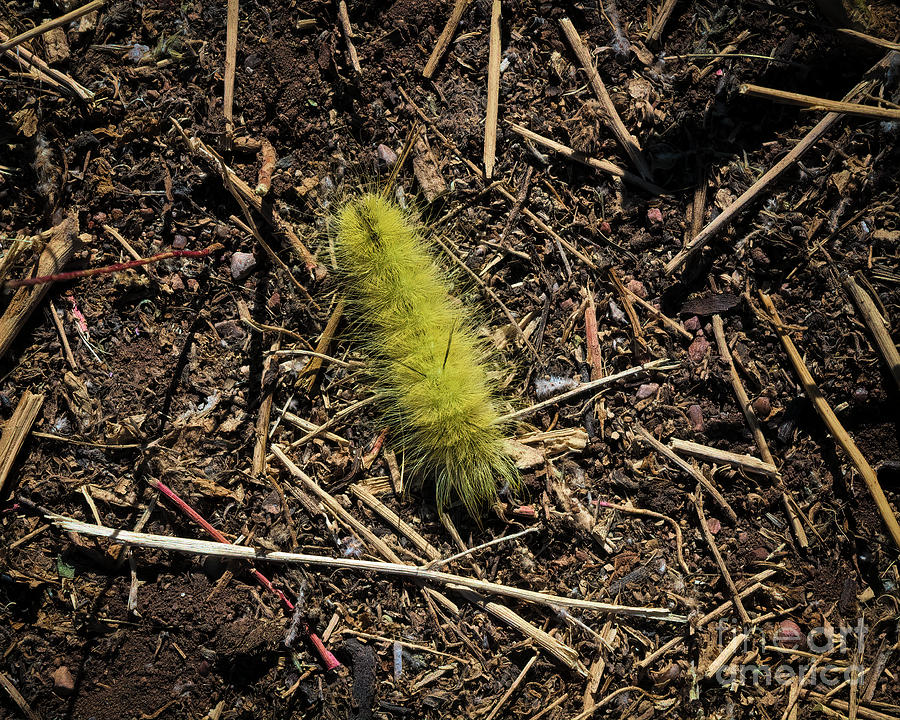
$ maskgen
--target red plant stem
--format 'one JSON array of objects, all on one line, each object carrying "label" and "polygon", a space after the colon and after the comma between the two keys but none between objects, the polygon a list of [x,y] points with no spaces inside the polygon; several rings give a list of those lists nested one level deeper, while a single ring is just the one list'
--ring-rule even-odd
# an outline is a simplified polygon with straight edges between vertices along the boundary
[{"label": "red plant stem", "polygon": [[[220,531],[215,528],[204,518],[188,504],[173,490],[161,481],[151,479],[150,484],[165,495],[193,520],[207,531],[214,539],[223,544],[231,544]],[[304,621],[303,629],[328,670],[333,670],[341,664],[325,646],[320,637],[309,629],[308,625]],[[295,606],[282,591],[274,586],[269,579],[255,568],[251,568],[251,572],[260,584],[278,597],[289,611],[293,611]]]},{"label": "red plant stem", "polygon": [[370,467],[380,452],[388,432],[388,428],[384,428],[380,433],[373,444],[371,451],[363,458],[363,464],[366,468]]},{"label": "red plant stem", "polygon": [[10,280],[5,283],[6,287],[13,288],[43,284],[118,272],[171,258],[181,257],[186,258],[204,257],[217,250],[224,249],[223,245],[218,242],[202,250],[173,250],[160,253],[146,258],[100,267],[21,279]]}]

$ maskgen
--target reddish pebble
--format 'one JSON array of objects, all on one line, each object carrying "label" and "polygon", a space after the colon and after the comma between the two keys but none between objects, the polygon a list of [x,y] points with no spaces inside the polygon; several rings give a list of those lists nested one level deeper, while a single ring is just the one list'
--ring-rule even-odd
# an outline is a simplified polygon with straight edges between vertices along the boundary
[{"label": "reddish pebble", "polygon": [[696,333],[700,328],[700,321],[698,316],[692,316],[683,323],[685,330],[691,333]]},{"label": "reddish pebble", "polygon": [[800,648],[806,645],[806,637],[796,622],[789,620],[782,620],[778,627],[776,639],[776,644],[782,647],[789,648]]},{"label": "reddish pebble", "polygon": [[634,294],[642,299],[646,299],[647,293],[643,283],[635,279],[631,279],[627,284],[627,288]]},{"label": "reddish pebble", "polygon": [[173,239],[172,245],[173,249],[177,250],[181,250],[185,248],[188,242],[188,238],[181,234],[176,234]]},{"label": "reddish pebble", "polygon": [[280,310],[282,301],[279,292],[274,292],[270,297],[267,302],[267,308],[271,311],[276,313]]},{"label": "reddish pebble", "polygon": [[702,410],[699,405],[693,404],[687,408],[687,416],[691,422],[692,428],[695,432],[703,432],[705,425]]},{"label": "reddish pebble", "polygon": [[232,278],[237,282],[244,280],[251,274],[256,267],[256,260],[252,253],[236,252],[232,256],[230,266]]},{"label": "reddish pebble", "polygon": [[380,161],[384,163],[386,166],[391,167],[397,162],[398,156],[392,149],[383,144],[379,144],[377,148],[377,155]]},{"label": "reddish pebble", "polygon": [[711,346],[704,336],[698,336],[691,344],[688,349],[688,354],[690,361],[694,364],[699,364],[706,356]]},{"label": "reddish pebble", "polygon": [[652,224],[661,224],[663,221],[663,216],[661,210],[658,208],[654,207],[647,210],[647,215],[648,221]]},{"label": "reddish pebble", "polygon": [[605,234],[609,235],[612,231],[609,222],[603,220],[600,225],[600,231]]},{"label": "reddish pebble", "polygon": [[66,696],[71,695],[75,687],[75,682],[73,677],[67,666],[61,666],[52,673],[52,678],[55,692],[62,696]]},{"label": "reddish pebble", "polygon": [[169,280],[169,284],[172,289],[177,292],[183,291],[185,287],[182,279],[179,274],[173,274]]},{"label": "reddish pebble", "polygon": [[642,400],[655,395],[659,390],[659,385],[656,383],[647,383],[641,385],[638,389],[636,395],[636,400]]},{"label": "reddish pebble", "polygon": [[756,547],[751,553],[754,559],[758,561],[764,561],[769,557],[769,552],[766,548],[762,547]]},{"label": "reddish pebble", "polygon": [[721,523],[717,518],[713,517],[707,521],[707,525],[710,533],[714,535],[718,534],[721,530]]}]

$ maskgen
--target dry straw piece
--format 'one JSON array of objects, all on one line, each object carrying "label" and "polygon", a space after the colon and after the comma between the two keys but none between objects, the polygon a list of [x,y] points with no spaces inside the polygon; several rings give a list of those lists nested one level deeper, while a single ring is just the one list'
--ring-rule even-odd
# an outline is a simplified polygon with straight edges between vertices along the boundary
[{"label": "dry straw piece", "polygon": [[91,524],[60,516],[49,516],[51,520],[64,531],[110,539],[114,542],[137,547],[171,550],[198,555],[251,560],[255,563],[268,562],[324,567],[378,573],[410,578],[420,581],[461,587],[481,593],[503,596],[552,607],[565,607],[679,623],[687,622],[685,616],[672,613],[666,608],[626,606],[569,597],[565,597],[479,580],[472,578],[403,564],[282,552],[270,552],[245,546],[223,544],[216,542],[132,532]]}]

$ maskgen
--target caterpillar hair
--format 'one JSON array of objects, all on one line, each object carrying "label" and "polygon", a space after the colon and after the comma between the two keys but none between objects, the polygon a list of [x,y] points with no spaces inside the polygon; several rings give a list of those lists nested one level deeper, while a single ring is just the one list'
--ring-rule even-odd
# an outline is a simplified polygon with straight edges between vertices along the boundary
[{"label": "caterpillar hair", "polygon": [[460,303],[452,298],[450,281],[433,256],[425,234],[412,214],[403,210],[383,194],[368,192],[344,203],[334,220],[334,247],[350,315],[354,318],[368,356],[372,381],[382,398],[381,405],[386,420],[396,431],[408,466],[419,478],[434,478],[437,507],[441,513],[455,495],[476,518],[496,498],[498,486],[518,484],[518,473],[503,444],[503,433],[488,372],[487,349],[475,333],[470,315]]}]

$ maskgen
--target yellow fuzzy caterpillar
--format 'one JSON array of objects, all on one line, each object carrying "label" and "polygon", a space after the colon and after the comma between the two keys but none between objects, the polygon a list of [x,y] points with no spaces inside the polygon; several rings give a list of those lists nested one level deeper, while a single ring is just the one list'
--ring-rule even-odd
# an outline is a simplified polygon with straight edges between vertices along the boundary
[{"label": "yellow fuzzy caterpillar", "polygon": [[343,204],[334,222],[334,248],[351,314],[356,318],[371,364],[371,377],[381,395],[386,420],[396,430],[409,467],[422,478],[434,477],[439,512],[456,495],[475,516],[495,499],[498,486],[518,483],[518,473],[502,444],[503,435],[486,367],[486,350],[477,338],[466,310],[451,298],[447,272],[439,267],[415,219],[381,194],[366,193]]}]

